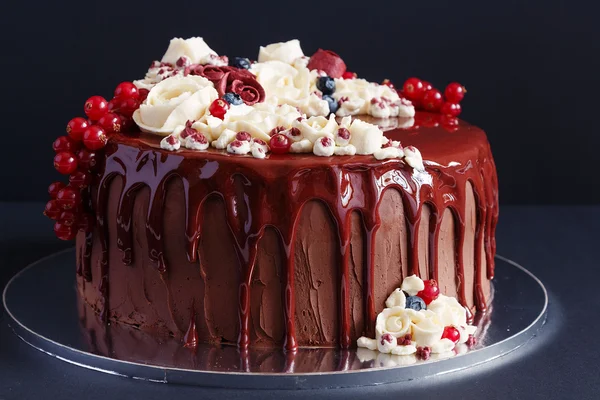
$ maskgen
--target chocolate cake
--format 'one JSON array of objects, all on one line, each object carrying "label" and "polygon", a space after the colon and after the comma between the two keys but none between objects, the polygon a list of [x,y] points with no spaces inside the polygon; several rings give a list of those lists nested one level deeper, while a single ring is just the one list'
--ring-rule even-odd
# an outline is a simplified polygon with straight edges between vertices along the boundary
[{"label": "chocolate cake", "polygon": [[[361,336],[383,337],[375,323],[396,288],[409,300],[401,305],[422,313],[440,293],[459,299],[468,321],[486,310],[491,296],[490,281],[494,276],[495,230],[498,214],[497,174],[485,132],[456,118],[464,92],[462,85],[450,84],[443,95],[426,82],[411,77],[398,91],[389,82],[379,85],[355,77],[336,53],[320,50],[308,59],[296,41],[262,47],[257,64],[247,59],[218,56],[199,38],[173,40],[162,61],[153,63],[144,79],[119,85],[111,102],[95,96],[85,103],[87,118],[69,122],[68,135],[56,142],[55,168],[71,176],[69,186],[53,183],[46,214],[56,220],[55,231],[61,239],[76,239],[78,296],[105,320],[131,325],[156,336],[169,335],[181,340],[182,345],[193,349],[201,342],[294,350],[300,347],[353,347]],[[419,290],[403,289],[407,278],[418,279]],[[436,296],[427,299],[427,291],[434,287]],[[450,324],[464,329],[466,322]]]}]

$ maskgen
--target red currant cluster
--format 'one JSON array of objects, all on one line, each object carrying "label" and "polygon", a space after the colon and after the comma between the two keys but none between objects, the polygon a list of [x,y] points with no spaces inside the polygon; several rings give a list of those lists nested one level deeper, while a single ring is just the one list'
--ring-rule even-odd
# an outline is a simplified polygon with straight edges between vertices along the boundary
[{"label": "red currant cluster", "polygon": [[109,102],[101,96],[92,96],[84,103],[84,111],[88,119],[77,117],[69,121],[66,129],[67,135],[61,136],[54,141],[53,148],[56,153],[53,164],[59,173],[69,176],[69,185],[57,181],[51,184],[48,189],[51,199],[46,205],[44,214],[56,222],[54,228],[55,233],[58,238],[64,240],[71,240],[75,238],[78,230],[89,232],[93,224],[93,217],[84,207],[84,198],[88,195],[85,191],[91,182],[92,177],[98,166],[99,153],[106,145],[109,134],[128,131],[133,125],[131,116],[148,94],[148,90],[138,89],[130,82],[122,82],[115,90],[113,99]]},{"label": "red currant cluster", "polygon": [[[454,82],[447,85],[443,94],[428,82],[412,77],[405,81],[401,90],[396,89],[400,95],[411,101],[417,110],[421,110],[438,113],[450,117],[457,117],[462,111],[460,104],[467,90],[461,84]],[[394,85],[387,79],[381,83],[394,88]]]}]

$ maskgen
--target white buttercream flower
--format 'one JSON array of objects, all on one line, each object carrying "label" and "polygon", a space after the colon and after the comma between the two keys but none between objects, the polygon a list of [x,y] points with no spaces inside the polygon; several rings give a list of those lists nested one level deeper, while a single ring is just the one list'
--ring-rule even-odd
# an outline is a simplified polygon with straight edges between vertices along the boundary
[{"label": "white buttercream flower", "polygon": [[229,129],[225,129],[218,138],[211,143],[212,146],[218,149],[223,149],[227,148],[228,144],[234,140],[237,134],[236,132]]},{"label": "white buttercream flower", "polygon": [[165,135],[171,134],[178,125],[183,125],[189,120],[197,120],[203,117],[209,105],[218,98],[218,94],[209,80],[199,76],[174,76],[159,83],[151,89],[146,100],[133,115],[134,122],[144,131]]},{"label": "white buttercream flower", "polygon": [[455,297],[446,296],[440,294],[437,299],[433,300],[428,306],[428,310],[429,310],[437,314],[442,322],[446,326],[453,326],[458,327],[467,325],[466,311],[464,307],[459,303]]},{"label": "white buttercream flower", "polygon": [[253,156],[253,157],[257,158],[262,159],[266,157],[266,154],[269,149],[268,145],[264,141],[260,140],[253,140],[251,144],[251,152]]},{"label": "white buttercream flower", "polygon": [[376,332],[379,334],[390,333],[396,338],[404,336],[410,332],[412,318],[416,315],[416,311],[397,306],[390,308],[385,308],[382,312],[378,314],[376,321]]},{"label": "white buttercream flower", "polygon": [[238,140],[237,139],[229,143],[227,147],[227,152],[229,153],[241,155],[248,154],[251,150],[251,146],[249,141],[243,140],[245,141]]},{"label": "white buttercream flower", "polygon": [[393,349],[397,347],[397,339],[391,333],[386,333],[380,334],[379,331],[376,335],[376,340],[377,348],[380,353],[390,353]]},{"label": "white buttercream flower", "polygon": [[417,276],[413,274],[413,275],[407,277],[402,281],[401,289],[406,292],[411,296],[415,296],[419,292],[423,290],[425,286],[423,280]]},{"label": "white buttercream flower", "polygon": [[376,350],[377,348],[377,344],[375,339],[373,339],[362,336],[357,341],[357,346],[360,348],[365,348],[371,350]]},{"label": "white buttercream flower", "polygon": [[291,65],[295,60],[305,56],[300,46],[300,40],[294,39],[289,41],[270,44],[266,46],[261,46],[259,50],[258,61],[260,63],[274,60],[283,62]]},{"label": "white buttercream flower", "polygon": [[383,136],[383,132],[375,125],[363,121],[358,119],[355,119],[350,126],[349,130],[351,135],[350,138],[350,143],[356,147],[356,153],[361,155],[372,154],[381,148],[381,144]]},{"label": "white buttercream flower", "polygon": [[300,140],[300,141],[292,143],[290,147],[290,152],[293,153],[309,153],[313,151],[313,144],[310,140],[306,139],[305,139]]},{"label": "white buttercream flower", "polygon": [[170,135],[165,137],[161,140],[160,145],[161,148],[166,150],[173,151],[178,150],[181,146],[181,142],[177,136],[175,135]]},{"label": "white buttercream flower", "polygon": [[432,353],[437,353],[439,354],[448,352],[453,350],[455,346],[455,343],[449,339],[445,338],[443,338],[438,341],[434,343],[431,345],[431,349]]},{"label": "white buttercream flower", "polygon": [[188,58],[192,64],[197,64],[204,60],[206,60],[210,55],[217,56],[217,53],[210,48],[205,42],[202,37],[193,37],[188,39],[176,38],[171,40],[168,48],[161,61],[165,63],[176,64],[179,58],[184,56]]},{"label": "white buttercream flower", "polygon": [[406,302],[406,297],[404,293],[401,289],[397,288],[389,295],[385,303],[386,307],[389,308],[398,307],[405,308]]},{"label": "white buttercream flower", "polygon": [[334,153],[336,148],[333,139],[329,137],[320,137],[314,144],[313,149],[313,153],[318,156],[326,156],[324,157],[332,156]]},{"label": "white buttercream flower", "polygon": [[413,315],[411,324],[412,330],[412,339],[420,346],[431,346],[440,340],[444,330],[444,326],[437,315],[429,310],[420,310]]},{"label": "white buttercream flower", "polygon": [[324,137],[334,138],[334,133],[338,127],[335,116],[331,115],[329,119],[322,116],[314,116],[307,119],[295,120],[292,124],[292,126],[298,128],[301,132],[303,137],[309,140],[314,144],[319,138]]},{"label": "white buttercream flower", "polygon": [[187,149],[198,150],[206,150],[209,146],[209,142],[205,135],[198,133],[187,136],[184,143]]}]

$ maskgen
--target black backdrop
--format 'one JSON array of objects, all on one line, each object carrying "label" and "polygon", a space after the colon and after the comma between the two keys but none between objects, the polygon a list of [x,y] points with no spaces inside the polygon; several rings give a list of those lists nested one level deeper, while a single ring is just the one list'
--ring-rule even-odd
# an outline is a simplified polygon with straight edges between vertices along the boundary
[{"label": "black backdrop", "polygon": [[595,168],[600,141],[594,120],[599,111],[600,35],[597,5],[553,0],[457,1],[425,0],[379,2],[325,1],[201,1],[189,2],[164,0],[128,1],[1,1],[0,20],[2,47],[2,144],[0,201],[46,200],[46,185],[60,176],[53,169],[51,143],[72,116],[81,115],[84,101],[95,93],[109,98],[116,83],[141,77],[151,61],[161,57],[172,37],[203,36],[209,45],[220,54],[256,57],[258,46],[298,37],[307,56],[320,47],[337,51],[353,71],[370,80],[389,78],[399,83],[409,76],[418,76],[441,88],[451,81],[460,81],[469,91],[463,103],[463,118],[487,130],[499,172],[502,203],[559,204],[600,203],[600,188]]}]

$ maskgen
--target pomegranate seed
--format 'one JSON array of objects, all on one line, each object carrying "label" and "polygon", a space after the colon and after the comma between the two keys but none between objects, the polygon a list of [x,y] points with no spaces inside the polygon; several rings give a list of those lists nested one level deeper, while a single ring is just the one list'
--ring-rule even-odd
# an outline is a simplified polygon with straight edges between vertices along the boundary
[{"label": "pomegranate seed", "polygon": [[70,175],[69,180],[70,185],[79,189],[82,189],[90,185],[91,180],[91,176],[89,172],[81,171],[77,171]]},{"label": "pomegranate seed", "polygon": [[100,96],[92,96],[85,102],[84,109],[85,114],[93,121],[97,121],[99,119],[108,112],[108,104],[107,100]]},{"label": "pomegranate seed", "polygon": [[97,168],[97,161],[96,154],[84,148],[79,151],[77,155],[78,164],[82,170],[86,170],[93,171]]},{"label": "pomegranate seed", "polygon": [[440,112],[444,115],[452,117],[456,117],[460,114],[462,110],[460,104],[458,103],[444,102],[441,108]]},{"label": "pomegranate seed", "polygon": [[217,118],[222,119],[224,119],[224,117],[226,113],[229,108],[229,104],[225,101],[221,99],[217,99],[209,106],[209,110],[210,114]]},{"label": "pomegranate seed", "polygon": [[420,347],[417,347],[416,357],[419,359],[423,360],[427,360],[430,358],[431,352],[431,348],[427,346],[423,347],[419,346]]},{"label": "pomegranate seed", "polygon": [[128,118],[131,118],[132,114],[139,108],[139,100],[132,98],[120,98],[116,100],[116,109],[112,112],[116,111]]},{"label": "pomegranate seed", "polygon": [[149,91],[150,90],[144,89],[138,89],[138,101],[141,103],[143,103],[146,99],[148,95]]},{"label": "pomegranate seed", "polygon": [[457,103],[461,102],[464,97],[466,90],[461,84],[456,82],[451,82],[453,83],[448,84],[444,91],[444,95],[447,101],[453,103]]},{"label": "pomegranate seed", "polygon": [[82,139],[83,133],[90,125],[86,119],[81,117],[78,117],[71,119],[67,125],[66,130],[67,134],[75,141],[81,141]]},{"label": "pomegranate seed", "polygon": [[434,112],[438,112],[443,104],[443,100],[442,95],[439,91],[435,89],[431,89],[424,94],[421,104],[424,109],[428,111]]},{"label": "pomegranate seed", "polygon": [[54,230],[55,234],[59,239],[64,240],[73,240],[76,236],[77,231],[76,230],[73,226],[69,226],[61,222],[57,221],[54,226]]},{"label": "pomegranate seed", "polygon": [[94,125],[87,129],[84,133],[83,138],[83,142],[86,148],[93,150],[98,150],[102,148],[106,145],[108,139],[103,129],[100,126]]},{"label": "pomegranate seed", "polygon": [[71,210],[66,210],[68,211],[62,211],[58,219],[58,221],[67,226],[77,226],[78,221],[79,217],[78,213]]},{"label": "pomegranate seed", "polygon": [[117,114],[113,113],[108,113],[103,116],[98,120],[98,124],[107,134],[121,132],[121,118]]},{"label": "pomegranate seed", "polygon": [[63,152],[65,151],[75,153],[80,147],[80,143],[74,140],[68,136],[60,136],[55,140],[53,144],[53,148],[56,153]]},{"label": "pomegranate seed", "polygon": [[54,158],[54,166],[59,173],[67,175],[73,173],[77,168],[77,161],[74,154],[70,152],[61,152],[56,154]]},{"label": "pomegranate seed", "polygon": [[76,208],[80,204],[81,198],[79,190],[75,188],[70,186],[66,186],[66,187],[62,189],[58,192],[56,200],[57,200],[59,206],[64,210],[70,210]]},{"label": "pomegranate seed", "polygon": [[78,223],[78,229],[83,231],[87,233],[89,233],[93,227],[95,219],[92,215],[88,213],[85,213],[80,216]]},{"label": "pomegranate seed", "polygon": [[51,183],[48,188],[48,192],[51,198],[54,199],[56,198],[57,194],[60,190],[66,186],[63,182],[57,181],[52,183]]},{"label": "pomegranate seed", "polygon": [[137,87],[131,82],[121,82],[116,88],[114,92],[114,98],[129,98],[138,99],[139,95]]},{"label": "pomegranate seed", "polygon": [[273,135],[270,140],[270,144],[271,152],[275,154],[281,154],[288,153],[291,146],[291,142],[288,137],[280,133],[276,133],[278,134]]},{"label": "pomegranate seed", "polygon": [[424,93],[424,89],[423,84],[421,80],[413,77],[406,80],[403,86],[403,93],[406,98],[412,101],[420,101]]},{"label": "pomegranate seed", "polygon": [[452,326],[446,326],[443,331],[442,338],[442,339],[445,338],[450,340],[456,343],[459,341],[460,337],[460,333],[457,328],[456,328]]},{"label": "pomegranate seed", "polygon": [[45,207],[44,214],[44,215],[53,220],[57,220],[59,217],[62,211],[57,201],[53,199],[47,202]]}]

